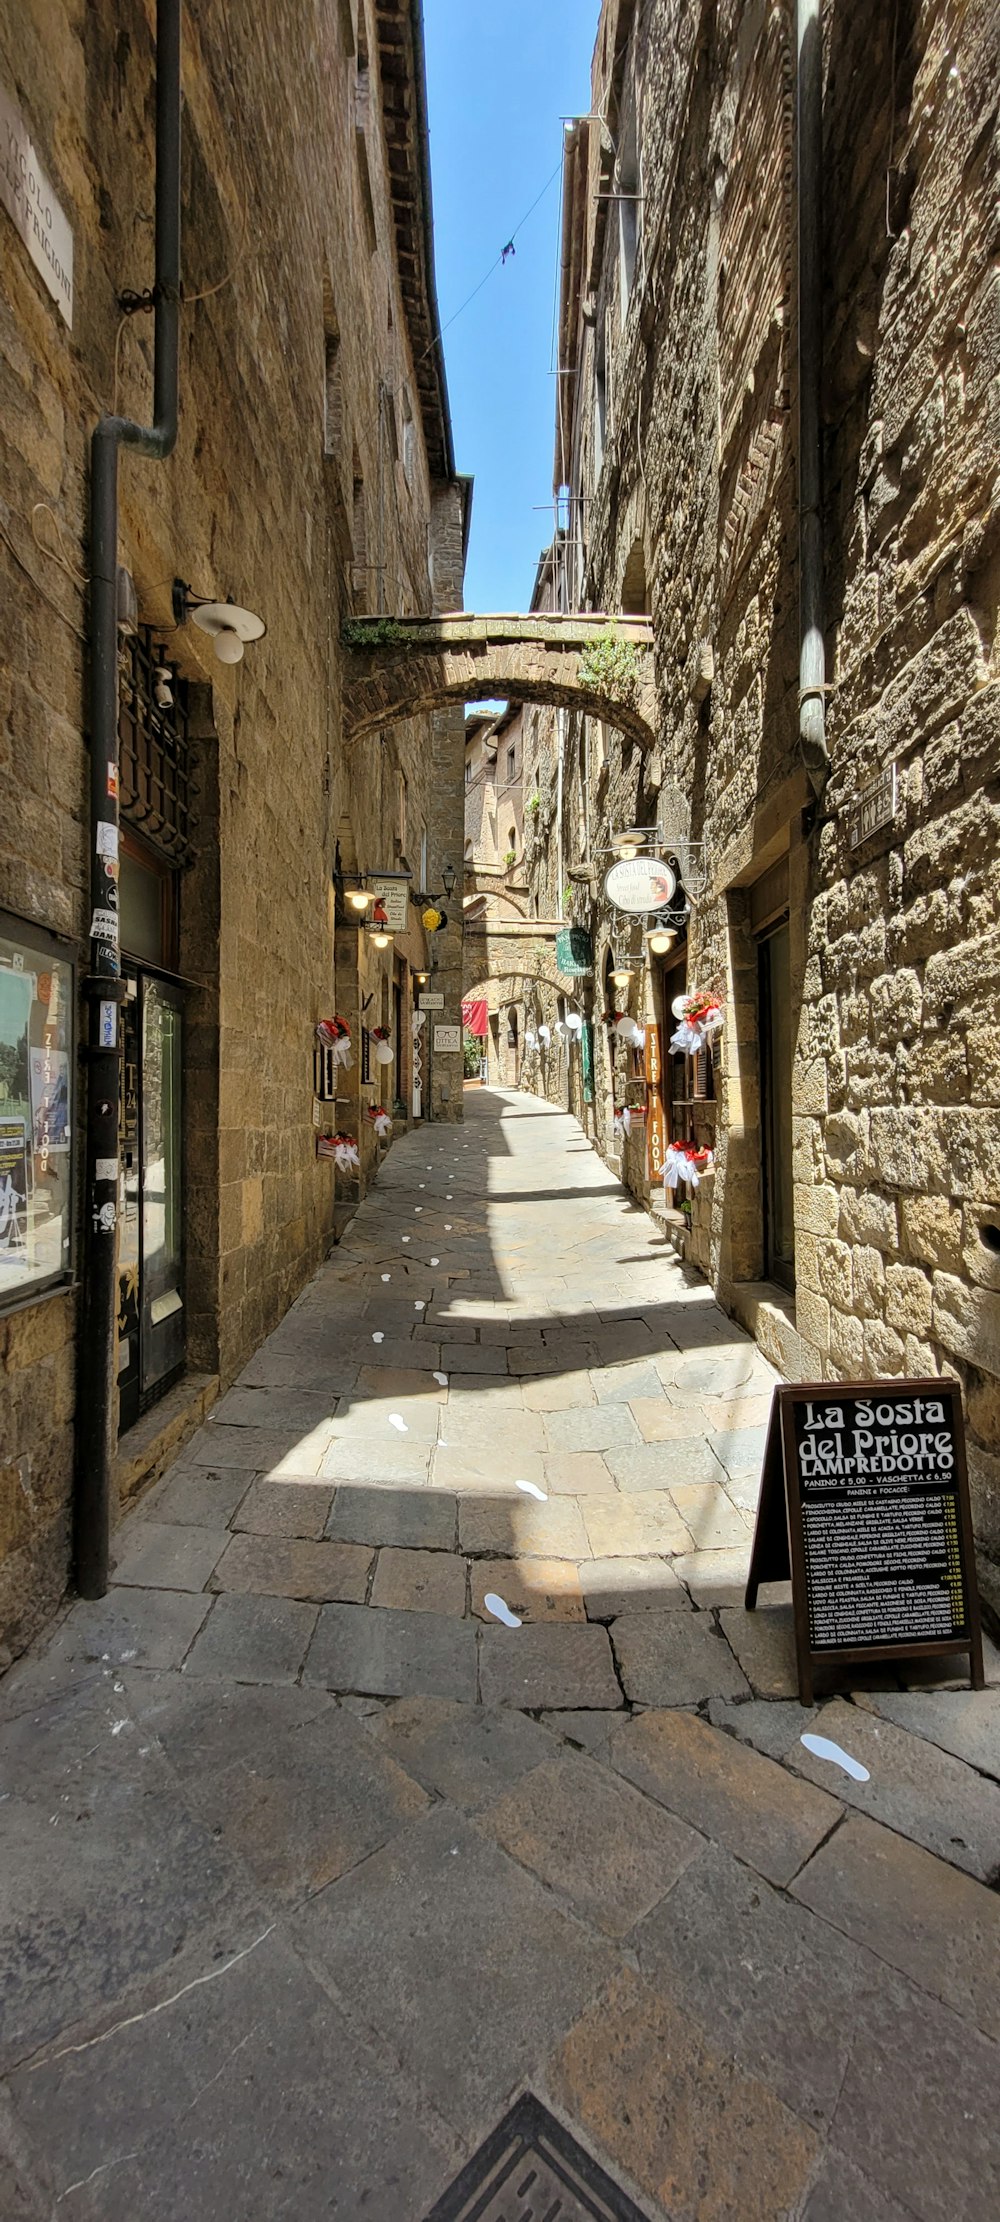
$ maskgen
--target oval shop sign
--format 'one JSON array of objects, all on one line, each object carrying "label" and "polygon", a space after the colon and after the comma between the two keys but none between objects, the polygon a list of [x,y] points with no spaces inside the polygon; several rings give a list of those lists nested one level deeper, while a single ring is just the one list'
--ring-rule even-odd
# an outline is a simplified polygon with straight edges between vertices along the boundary
[{"label": "oval shop sign", "polygon": [[663,860],[648,855],[631,859],[620,859],[610,867],[604,880],[604,894],[617,909],[632,915],[640,915],[661,910],[673,902],[677,885],[676,875]]}]

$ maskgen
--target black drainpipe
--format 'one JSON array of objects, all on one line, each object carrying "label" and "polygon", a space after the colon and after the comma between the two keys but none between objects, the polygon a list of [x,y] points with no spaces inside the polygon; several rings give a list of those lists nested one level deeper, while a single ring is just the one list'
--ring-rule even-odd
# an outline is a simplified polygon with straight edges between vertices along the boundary
[{"label": "black drainpipe", "polygon": [[797,141],[798,325],[798,494],[800,641],[799,718],[800,750],[814,793],[821,790],[831,765],[826,737],[826,694],[820,395],[822,367],[822,159],[823,153],[822,0],[797,0],[796,137]]},{"label": "black drainpipe", "polygon": [[147,428],[121,417],[103,416],[92,434],[89,724],[91,787],[91,921],[90,972],[83,985],[89,1006],[84,1208],[85,1262],[78,1373],[77,1469],[75,1495],[75,1579],[82,1597],[99,1598],[107,1591],[113,1510],[117,1406],[118,1245],[117,1240],[119,1091],[121,1062],[120,1011],[124,996],[119,947],[117,878],[106,869],[117,857],[119,814],[117,571],[119,449],[123,444],[162,461],[170,455],[177,438],[180,283],[180,29],[182,0],[158,0],[156,24],[156,134],[153,424]]}]

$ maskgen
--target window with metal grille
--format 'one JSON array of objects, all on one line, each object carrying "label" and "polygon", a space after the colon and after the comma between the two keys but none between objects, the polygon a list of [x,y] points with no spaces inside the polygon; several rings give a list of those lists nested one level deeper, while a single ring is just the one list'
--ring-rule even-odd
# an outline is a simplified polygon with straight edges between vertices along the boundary
[{"label": "window with metal grille", "polygon": [[[150,631],[144,627],[125,642],[120,661],[119,700],[120,808],[122,819],[140,829],[146,840],[177,867],[189,863],[192,859],[196,796],[188,740],[188,684],[163,662],[163,650],[155,646]],[[158,684],[160,693],[169,693],[169,702],[156,701]]]}]

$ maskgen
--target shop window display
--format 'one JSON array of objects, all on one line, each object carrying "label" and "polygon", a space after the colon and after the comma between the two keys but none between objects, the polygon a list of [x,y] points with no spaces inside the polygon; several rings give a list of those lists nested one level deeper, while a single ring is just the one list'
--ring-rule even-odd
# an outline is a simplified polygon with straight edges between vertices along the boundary
[{"label": "shop window display", "polygon": [[0,915],[0,1306],[16,1303],[69,1277],[72,1261],[73,1018],[73,969],[54,943],[22,922]]}]

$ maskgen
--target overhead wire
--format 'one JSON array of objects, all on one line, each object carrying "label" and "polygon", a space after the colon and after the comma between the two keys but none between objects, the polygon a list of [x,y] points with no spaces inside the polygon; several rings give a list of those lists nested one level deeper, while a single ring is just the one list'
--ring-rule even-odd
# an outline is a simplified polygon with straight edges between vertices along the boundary
[{"label": "overhead wire", "polygon": [[496,270],[504,265],[511,246],[562,171],[562,154],[560,160],[528,208],[507,236],[507,242],[473,290],[447,320],[418,361],[416,368],[443,342],[444,335],[458,319],[483,289]]}]

